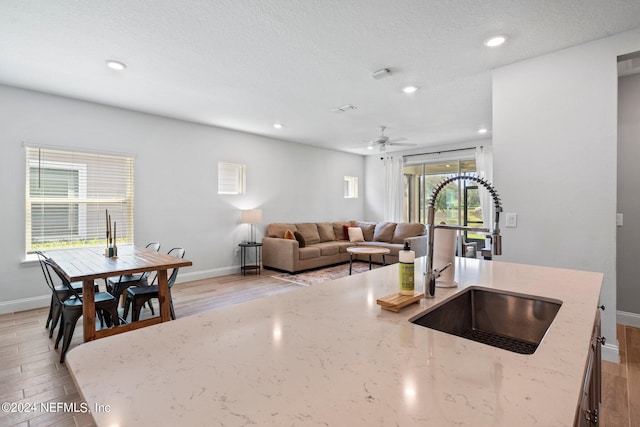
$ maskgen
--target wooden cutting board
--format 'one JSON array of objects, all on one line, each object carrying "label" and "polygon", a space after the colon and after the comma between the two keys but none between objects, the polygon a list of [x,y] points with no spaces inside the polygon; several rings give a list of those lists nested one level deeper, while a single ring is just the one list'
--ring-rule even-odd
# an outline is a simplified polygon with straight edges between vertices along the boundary
[{"label": "wooden cutting board", "polygon": [[412,295],[402,295],[398,293],[395,293],[381,298],[377,299],[377,303],[384,309],[395,312],[399,312],[403,308],[414,303],[418,303],[424,295],[423,293],[419,293]]}]

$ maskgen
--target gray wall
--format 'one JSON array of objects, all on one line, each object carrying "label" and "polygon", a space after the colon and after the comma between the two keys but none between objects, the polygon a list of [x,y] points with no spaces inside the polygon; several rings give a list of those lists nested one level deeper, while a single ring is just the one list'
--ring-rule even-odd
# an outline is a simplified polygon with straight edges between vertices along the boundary
[{"label": "gray wall", "polygon": [[608,339],[602,355],[609,360],[617,361],[616,328],[616,242],[617,94],[617,56],[640,50],[640,30],[630,32],[564,50],[500,68],[494,71],[493,90],[493,128],[494,180],[507,212],[518,213],[518,228],[503,228],[503,260],[605,273],[601,301],[608,308],[603,314],[603,334]]},{"label": "gray wall", "polygon": [[[180,272],[179,280],[184,281],[232,273],[239,267],[238,243],[248,236],[247,225],[239,223],[240,209],[259,208],[263,209],[263,223],[257,227],[259,240],[267,223],[345,220],[364,218],[364,200],[343,198],[343,176],[364,176],[364,160],[362,156],[349,154],[161,117],[4,86],[0,86],[0,148],[0,171],[2,183],[0,229],[0,313],[48,305],[49,298],[37,263],[25,262],[25,152],[22,142],[86,149],[131,153],[135,154],[135,242],[141,246],[150,241],[160,241],[164,250],[181,245],[194,265]],[[244,196],[217,195],[217,161],[240,163],[247,165],[247,192]]]},{"label": "gray wall", "polygon": [[640,327],[640,164],[640,74],[619,78],[618,98],[618,190],[617,211],[624,214],[624,226],[617,228],[617,275],[618,283],[617,290],[618,312],[624,312],[624,322]]}]

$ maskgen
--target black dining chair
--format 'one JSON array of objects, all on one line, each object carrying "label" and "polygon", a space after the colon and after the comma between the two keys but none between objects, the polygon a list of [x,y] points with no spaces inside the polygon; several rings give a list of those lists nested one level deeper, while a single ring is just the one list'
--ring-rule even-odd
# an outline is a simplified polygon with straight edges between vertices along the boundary
[{"label": "black dining chair", "polygon": [[[158,285],[153,284],[157,278],[157,274],[151,286],[140,286],[127,289],[127,294],[123,316],[125,320],[131,307],[132,312],[131,317],[131,321],[138,321],[140,316],[140,310],[144,305],[147,302],[154,298],[158,299]],[[176,319],[171,293],[171,289],[176,280],[178,274],[179,268],[174,268],[168,279],[169,296],[171,319],[175,320]],[[184,258],[185,252],[184,248],[173,248],[168,253],[168,254],[178,258]]]},{"label": "black dining chair", "polygon": [[[41,269],[49,289],[53,289],[51,299],[49,313],[44,327],[49,330],[49,338],[52,338],[54,331],[60,321],[62,307],[60,302],[70,298],[74,295],[68,288],[68,287],[62,284],[57,285],[53,282],[50,274],[48,274],[43,261],[50,259],[41,251],[36,251]],[[83,290],[83,282],[72,282],[71,286],[77,293],[82,294]],[[98,292],[98,286],[95,286],[95,291]],[[102,317],[100,319],[102,323]]]},{"label": "black dining chair", "polygon": [[[56,275],[70,291],[74,295],[66,300],[58,300],[59,305],[61,306],[62,320],[55,343],[54,349],[57,349],[61,340],[64,342],[61,350],[60,363],[64,362],[66,353],[69,348],[78,319],[83,315],[83,304],[82,295],[75,290],[68,281],[59,267],[53,260],[48,259],[43,261],[45,273],[51,279],[51,275],[50,271],[53,270]],[[119,325],[119,320],[116,301],[112,295],[106,292],[96,292],[94,295],[94,300],[96,312],[101,312],[104,316],[105,323],[109,327]],[[53,294],[57,296],[54,290],[56,288],[52,288]],[[51,280],[47,283],[54,283]]]},{"label": "black dining chair", "polygon": [[[151,271],[134,275],[127,275],[119,276],[117,279],[113,278],[106,279],[106,288],[109,293],[113,295],[117,302],[119,301],[122,294],[130,287],[145,286],[145,287],[149,285],[148,281]],[[160,242],[153,242],[146,245],[146,248],[159,252],[160,247]],[[152,313],[155,314],[153,307],[149,300],[149,307]]]}]

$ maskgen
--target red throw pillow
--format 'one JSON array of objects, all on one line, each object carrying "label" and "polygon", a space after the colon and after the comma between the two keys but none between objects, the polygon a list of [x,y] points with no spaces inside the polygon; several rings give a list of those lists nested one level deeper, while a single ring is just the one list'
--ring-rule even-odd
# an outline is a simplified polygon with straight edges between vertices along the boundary
[{"label": "red throw pillow", "polygon": [[345,240],[349,240],[348,228],[351,226],[347,225],[344,225],[343,228],[343,239]]}]

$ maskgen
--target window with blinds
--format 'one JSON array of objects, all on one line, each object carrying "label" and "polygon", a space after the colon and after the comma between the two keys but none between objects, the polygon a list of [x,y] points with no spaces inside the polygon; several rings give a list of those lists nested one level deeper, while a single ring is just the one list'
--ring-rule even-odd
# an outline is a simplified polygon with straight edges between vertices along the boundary
[{"label": "window with blinds", "polygon": [[117,244],[133,243],[133,168],[134,160],[132,156],[73,151],[61,149],[34,147],[26,146],[26,253],[32,253],[38,250],[86,246],[106,246],[106,230],[105,211],[108,210],[112,221],[117,222]]},{"label": "window with blinds", "polygon": [[236,195],[245,193],[245,165],[225,162],[218,162],[218,194],[232,194]]}]

